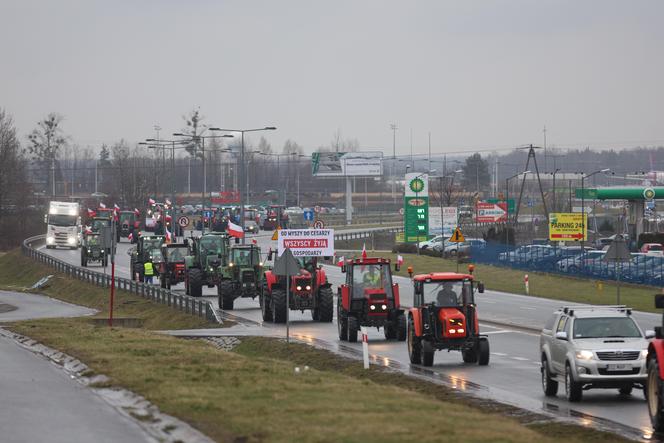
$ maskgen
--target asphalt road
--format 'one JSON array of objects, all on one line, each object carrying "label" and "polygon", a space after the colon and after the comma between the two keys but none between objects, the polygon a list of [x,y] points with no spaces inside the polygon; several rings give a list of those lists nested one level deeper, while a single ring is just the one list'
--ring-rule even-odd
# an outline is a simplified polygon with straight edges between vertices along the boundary
[{"label": "asphalt road", "polygon": [[[50,362],[21,347],[11,340],[0,334],[0,440],[7,443],[32,442],[42,441],[67,443],[76,442],[139,442],[154,441],[132,420],[122,415],[92,391],[73,380],[63,371]],[[13,311],[0,313],[0,322],[49,317],[91,315],[94,311],[37,295],[12,293],[1,291],[0,303],[16,307]]]},{"label": "asphalt road", "polygon": [[[478,294],[477,301],[482,332],[488,334],[491,348],[491,361],[488,367],[464,364],[458,352],[437,352],[432,370],[426,373],[432,376],[445,378],[460,390],[473,390],[476,394],[540,412],[544,411],[564,417],[585,417],[594,423],[606,421],[609,428],[614,423],[636,435],[649,435],[651,431],[645,402],[641,392],[636,391],[630,396],[620,396],[616,390],[585,390],[583,402],[571,405],[563,397],[562,386],[558,398],[547,398],[543,395],[540,382],[539,337],[537,333],[517,328],[517,326],[540,329],[554,310],[564,304],[558,301],[487,290],[484,294]],[[339,343],[335,318],[332,324],[313,323],[309,312],[290,311],[291,332],[305,339],[322,341],[332,346],[361,350],[361,344]],[[374,330],[369,333],[370,351],[378,362],[392,363],[410,369],[405,342],[385,342],[382,331]],[[285,329],[282,325],[263,324],[257,299],[237,299],[232,314],[264,328],[269,335],[285,335]],[[128,258],[129,243],[121,243],[118,249],[116,275],[129,277]],[[395,282],[399,283],[402,305],[412,305],[412,286],[409,278],[395,277]],[[636,312],[634,317],[643,329],[652,329],[661,322],[661,315]],[[336,295],[336,287],[344,281],[344,275],[337,266],[324,266]],[[47,250],[48,253],[75,264],[79,262],[78,251],[60,250]],[[269,247],[276,248],[276,243],[270,240],[271,233],[261,233],[255,237],[265,253]],[[216,288],[204,288],[204,296],[217,305]],[[192,334],[207,334],[215,331],[191,331]],[[419,375],[422,369],[414,367]]]}]

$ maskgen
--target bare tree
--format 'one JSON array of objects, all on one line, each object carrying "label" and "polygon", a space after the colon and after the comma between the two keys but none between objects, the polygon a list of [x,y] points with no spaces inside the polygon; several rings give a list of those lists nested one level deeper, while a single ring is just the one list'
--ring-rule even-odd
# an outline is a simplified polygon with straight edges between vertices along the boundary
[{"label": "bare tree", "polygon": [[26,189],[24,186],[25,182],[25,166],[23,160],[19,141],[17,136],[12,117],[0,107],[0,218],[7,211],[1,210],[10,202],[16,204],[25,200],[24,197]]},{"label": "bare tree", "polygon": [[194,108],[188,115],[182,116],[186,126],[181,132],[192,137],[192,142],[185,146],[186,151],[192,156],[202,158],[202,153],[199,145],[200,141],[198,138],[208,126],[202,123],[205,117],[201,115],[200,110]]},{"label": "bare tree", "polygon": [[56,161],[61,150],[67,143],[67,138],[63,133],[60,127],[63,117],[56,113],[50,113],[47,117],[37,123],[37,127],[28,136],[30,143],[28,150],[35,160],[40,163],[47,170],[46,189],[51,182],[52,192],[53,197],[56,193],[55,184]]}]

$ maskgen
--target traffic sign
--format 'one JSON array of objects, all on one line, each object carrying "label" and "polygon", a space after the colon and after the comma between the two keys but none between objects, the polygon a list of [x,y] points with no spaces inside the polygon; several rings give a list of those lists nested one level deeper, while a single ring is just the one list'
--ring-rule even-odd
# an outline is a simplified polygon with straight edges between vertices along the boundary
[{"label": "traffic sign", "polygon": [[308,210],[307,210],[303,212],[303,217],[305,221],[313,221],[314,219],[314,211]]},{"label": "traffic sign", "polygon": [[606,253],[602,259],[606,262],[629,262],[632,257],[628,248],[625,240],[622,235],[617,235],[610,245]]},{"label": "traffic sign", "polygon": [[579,241],[587,239],[587,214],[575,213],[549,213],[549,240],[554,241]]},{"label": "traffic sign", "polygon": [[457,227],[451,237],[448,241],[450,242],[457,243],[465,242],[465,239],[459,227]]},{"label": "traffic sign", "polygon": [[280,229],[281,231],[281,227],[277,227],[274,232],[271,239],[273,241],[277,241],[278,239],[278,233]]},{"label": "traffic sign", "polygon": [[321,212],[321,207],[319,206],[315,206],[314,208],[314,212],[319,213]]},{"label": "traffic sign", "polygon": [[316,220],[313,224],[313,227],[317,229],[322,229],[326,226],[325,225],[323,221],[323,220],[318,219],[320,220]]},{"label": "traffic sign", "polygon": [[178,218],[178,225],[179,223],[180,227],[185,228],[188,226],[189,226],[190,221],[188,217],[186,216],[182,216]]},{"label": "traffic sign", "polygon": [[280,255],[286,250],[290,249],[295,257],[325,257],[334,255],[334,229],[283,229],[278,232],[277,254]]},{"label": "traffic sign", "polygon": [[286,249],[282,255],[276,258],[275,263],[273,270],[276,275],[285,276],[289,276],[298,275],[300,270],[300,266],[297,260],[290,249],[286,247]]},{"label": "traffic sign", "polygon": [[207,211],[203,211],[203,216],[208,219],[212,217],[213,213],[212,211],[206,210]]}]

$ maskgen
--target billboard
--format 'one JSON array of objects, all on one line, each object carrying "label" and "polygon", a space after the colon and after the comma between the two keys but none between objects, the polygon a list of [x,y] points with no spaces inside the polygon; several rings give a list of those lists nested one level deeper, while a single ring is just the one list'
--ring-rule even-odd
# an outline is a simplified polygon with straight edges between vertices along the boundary
[{"label": "billboard", "polygon": [[334,255],[334,229],[282,229],[277,231],[278,239],[277,251],[279,256],[284,252],[286,248],[290,249],[294,257],[322,257]]},{"label": "billboard", "polygon": [[490,223],[503,222],[507,221],[506,206],[507,206],[505,202],[497,203],[477,202],[476,207],[476,222],[481,223]]},{"label": "billboard", "polygon": [[316,177],[372,176],[382,176],[382,164],[383,152],[351,152],[347,153],[337,152],[317,152],[312,154],[312,175]]},{"label": "billboard", "polygon": [[549,239],[552,241],[587,241],[587,214],[575,213],[549,213]]},{"label": "billboard", "polygon": [[429,209],[429,234],[441,234],[441,228],[442,230],[442,234],[449,238],[455,230],[458,225],[458,207],[442,207],[442,216],[440,207],[431,206]]}]

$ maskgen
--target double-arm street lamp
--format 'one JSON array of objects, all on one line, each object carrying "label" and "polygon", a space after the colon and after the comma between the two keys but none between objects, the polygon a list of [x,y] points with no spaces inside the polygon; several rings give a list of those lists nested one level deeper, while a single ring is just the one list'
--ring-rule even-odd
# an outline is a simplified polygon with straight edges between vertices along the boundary
[{"label": "double-arm street lamp", "polygon": [[204,218],[206,195],[207,191],[206,187],[207,183],[205,157],[204,142],[206,138],[231,138],[234,136],[226,134],[219,136],[208,136],[196,135],[180,133],[173,133],[173,136],[178,137],[188,137],[190,142],[194,143],[196,147],[200,147],[202,155],[203,176],[202,197],[201,211],[202,213],[202,233],[206,232],[205,231],[205,227]]},{"label": "double-arm street lamp", "polygon": [[[241,133],[241,142],[240,165],[241,176],[239,182],[241,184],[240,195],[240,222],[242,230],[244,233],[245,221],[245,217],[244,213],[245,209],[245,191],[244,187],[246,186],[246,167],[244,158],[245,154],[244,135],[247,132],[254,132],[261,131],[276,130],[276,127],[268,127],[242,130],[238,129],[226,129],[217,127],[209,128],[210,131],[235,132]],[[242,235],[242,244],[245,244],[245,237]]]},{"label": "double-arm street lamp", "polygon": [[[597,174],[610,172],[611,170],[609,167],[604,169],[598,170],[586,175],[582,172],[581,181],[581,209],[583,228],[583,233],[585,233],[587,229],[586,223],[585,208],[585,180]],[[585,235],[581,239],[581,254],[584,255],[585,253]],[[580,265],[584,266],[584,260],[582,260]]]}]

